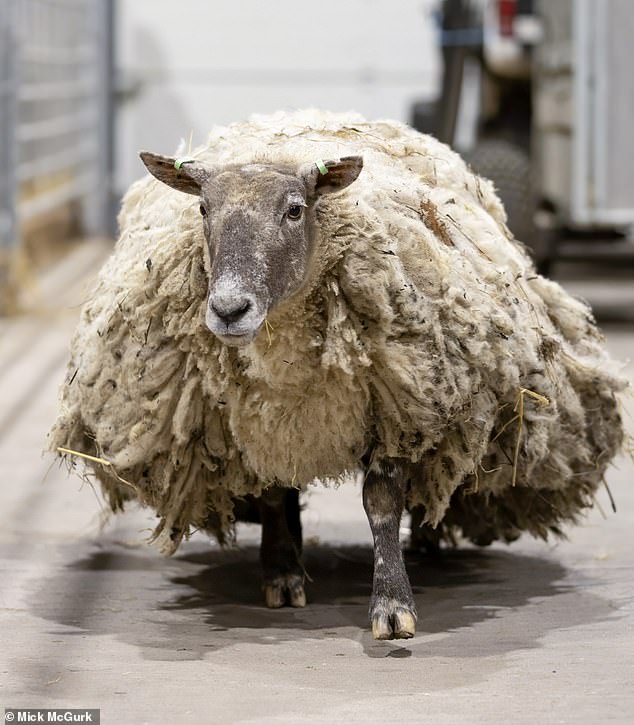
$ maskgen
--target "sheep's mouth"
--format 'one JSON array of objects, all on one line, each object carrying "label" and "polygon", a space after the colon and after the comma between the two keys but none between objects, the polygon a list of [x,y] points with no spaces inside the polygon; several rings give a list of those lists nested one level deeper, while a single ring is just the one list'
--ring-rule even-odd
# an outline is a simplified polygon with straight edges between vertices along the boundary
[{"label": "sheep's mouth", "polygon": [[255,329],[230,329],[232,328],[219,329],[216,326],[212,327],[208,326],[211,332],[225,345],[233,347],[242,347],[252,342],[256,336],[260,328],[260,325]]}]

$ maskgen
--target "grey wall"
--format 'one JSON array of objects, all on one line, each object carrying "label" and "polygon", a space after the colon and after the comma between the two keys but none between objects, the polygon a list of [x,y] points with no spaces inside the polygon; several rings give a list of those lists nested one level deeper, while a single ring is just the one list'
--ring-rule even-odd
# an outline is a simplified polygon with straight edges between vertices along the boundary
[{"label": "grey wall", "polygon": [[117,81],[120,92],[117,119],[117,186],[120,191],[143,172],[135,152],[141,148],[172,153],[181,139],[193,134],[194,145],[204,142],[210,126],[244,118],[255,112],[312,106],[338,110],[356,110],[370,117],[390,117],[408,121],[412,101],[431,96],[437,83],[439,60],[431,14],[435,0],[321,0],[309,4],[288,0],[177,0],[116,0],[116,47]]}]

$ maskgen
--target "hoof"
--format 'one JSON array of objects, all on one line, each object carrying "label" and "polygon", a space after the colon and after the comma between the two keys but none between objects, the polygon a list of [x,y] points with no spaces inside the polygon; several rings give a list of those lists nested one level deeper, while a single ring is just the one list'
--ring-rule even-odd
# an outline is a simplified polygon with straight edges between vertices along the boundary
[{"label": "hoof", "polygon": [[416,615],[414,610],[406,605],[404,605],[392,600],[383,605],[379,604],[375,605],[371,614],[372,631],[374,639],[380,640],[401,639],[408,639],[413,637],[415,633],[416,621]]},{"label": "hoof", "polygon": [[263,587],[265,596],[265,600],[267,608],[279,608],[288,603],[290,606],[300,608],[306,606],[306,598],[304,587],[303,577],[296,575],[286,575],[277,577],[265,583]]}]

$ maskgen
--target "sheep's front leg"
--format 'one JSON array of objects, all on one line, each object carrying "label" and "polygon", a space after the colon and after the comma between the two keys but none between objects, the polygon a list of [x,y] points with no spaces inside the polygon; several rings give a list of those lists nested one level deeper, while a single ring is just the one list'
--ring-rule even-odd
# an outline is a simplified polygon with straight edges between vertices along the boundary
[{"label": "sheep's front leg", "polygon": [[399,540],[399,528],[404,502],[404,487],[403,474],[397,463],[390,460],[372,464],[366,476],[363,488],[363,503],[374,539],[374,568],[373,589],[369,612],[374,639],[410,638],[414,636],[417,615],[411,587],[405,567]]},{"label": "sheep's front leg", "polygon": [[270,608],[280,608],[287,602],[294,607],[303,607],[307,604],[304,589],[304,571],[300,561],[302,545],[302,539],[298,490],[273,487],[264,492],[259,502],[262,533],[260,556],[264,578],[263,586],[266,604]]}]

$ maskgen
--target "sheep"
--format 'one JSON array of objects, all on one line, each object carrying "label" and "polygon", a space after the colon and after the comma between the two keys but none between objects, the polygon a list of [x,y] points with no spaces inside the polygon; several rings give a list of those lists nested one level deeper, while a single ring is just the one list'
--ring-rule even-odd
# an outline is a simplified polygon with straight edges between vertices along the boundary
[{"label": "sheep", "polygon": [[491,183],[475,175],[450,148],[395,121],[369,122],[357,114],[332,114],[313,110],[262,116],[212,130],[207,144],[183,160],[142,151],[141,157],[150,174],[130,186],[120,210],[120,237],[73,336],[67,379],[61,390],[61,412],[49,435],[49,448],[72,461],[86,456],[114,511],[131,498],[153,508],[160,519],[153,536],[169,554],[196,528],[226,539],[245,502],[260,511],[266,604],[305,605],[297,505],[287,495],[316,481],[328,483],[363,474],[363,503],[374,539],[374,577],[369,616],[375,639],[413,637],[417,614],[399,543],[399,523],[405,508],[412,510],[434,541],[511,542],[524,531],[538,537],[556,536],[588,506],[623,438],[617,395],[626,386],[608,357],[588,306],[540,275],[505,224],[505,213]]}]

